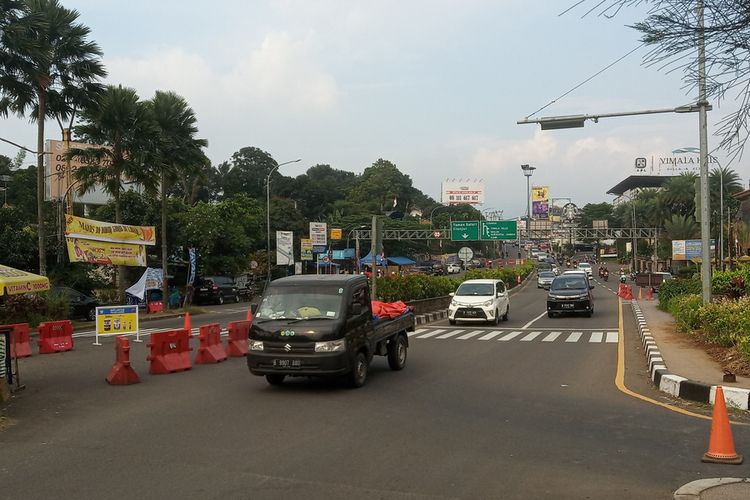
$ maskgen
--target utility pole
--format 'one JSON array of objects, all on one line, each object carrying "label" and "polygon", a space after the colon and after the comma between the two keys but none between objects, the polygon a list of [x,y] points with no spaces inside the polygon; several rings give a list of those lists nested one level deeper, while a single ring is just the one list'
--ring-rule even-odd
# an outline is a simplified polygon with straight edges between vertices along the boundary
[{"label": "utility pole", "polygon": [[706,69],[705,46],[704,17],[704,0],[698,0],[697,4],[698,28],[698,43],[699,47],[698,62],[698,72],[699,94],[698,101],[699,113],[700,164],[701,217],[701,272],[702,294],[703,304],[711,303],[711,267],[710,246],[709,193],[707,127],[707,112],[708,104],[706,94]]}]

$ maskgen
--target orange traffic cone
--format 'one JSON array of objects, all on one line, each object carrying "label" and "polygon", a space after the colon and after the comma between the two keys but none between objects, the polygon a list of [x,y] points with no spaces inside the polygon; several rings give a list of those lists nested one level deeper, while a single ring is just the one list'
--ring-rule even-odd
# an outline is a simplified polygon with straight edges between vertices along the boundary
[{"label": "orange traffic cone", "polygon": [[251,308],[248,308],[246,315],[246,321],[253,321],[252,312]]},{"label": "orange traffic cone", "polygon": [[702,462],[729,464],[741,464],[744,458],[736,453],[729,421],[722,387],[718,386],[716,390],[711,429],[709,449],[703,456]]},{"label": "orange traffic cone", "polygon": [[190,313],[186,311],[184,321],[184,326],[183,328],[189,332],[192,330],[190,317]]},{"label": "orange traffic cone", "polygon": [[638,300],[641,301],[643,300],[643,287],[639,287]]}]

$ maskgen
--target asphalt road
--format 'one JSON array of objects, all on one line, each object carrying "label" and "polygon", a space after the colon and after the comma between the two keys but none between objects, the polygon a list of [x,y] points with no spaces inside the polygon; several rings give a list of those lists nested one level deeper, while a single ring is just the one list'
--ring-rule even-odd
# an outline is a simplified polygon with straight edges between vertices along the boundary
[{"label": "asphalt road", "polygon": [[[148,376],[146,344],[133,344],[132,361],[143,382],[135,386],[109,387],[103,380],[115,358],[112,338],[95,347],[90,336],[77,336],[75,351],[21,359],[21,374],[27,387],[5,408],[11,424],[0,434],[0,483],[3,498],[317,498],[398,499],[489,498],[668,498],[682,484],[705,477],[750,476],[748,465],[730,467],[700,463],[708,442],[710,422],[668,411],[620,393],[614,385],[620,339],[625,343],[626,381],[631,388],[660,397],[644,380],[643,355],[638,349],[630,307],[624,307],[625,337],[619,338],[617,297],[603,285],[595,287],[596,311],[593,317],[548,318],[543,314],[545,293],[531,284],[511,297],[511,320],[496,327],[439,323],[424,327],[411,336],[407,369],[392,373],[383,358],[376,358],[366,386],[353,391],[334,381],[295,378],[281,387],[269,387],[263,378],[251,376],[242,357],[170,375]],[[193,326],[244,318],[244,305],[230,305],[193,318]],[[750,428],[734,427],[735,442],[740,452],[750,449]],[[181,319],[143,324],[151,329],[178,326]]]}]

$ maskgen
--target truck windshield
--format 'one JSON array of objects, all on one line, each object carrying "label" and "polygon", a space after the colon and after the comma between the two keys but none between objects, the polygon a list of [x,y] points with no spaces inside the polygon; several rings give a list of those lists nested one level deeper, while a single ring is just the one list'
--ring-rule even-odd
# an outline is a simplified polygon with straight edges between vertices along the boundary
[{"label": "truck windshield", "polygon": [[342,306],[342,296],[335,290],[302,290],[298,291],[292,288],[272,289],[263,297],[255,317],[259,319],[298,319],[319,318],[336,319],[340,317]]},{"label": "truck windshield", "polygon": [[491,283],[464,283],[457,290],[455,295],[460,296],[493,296],[495,292],[495,286]]}]

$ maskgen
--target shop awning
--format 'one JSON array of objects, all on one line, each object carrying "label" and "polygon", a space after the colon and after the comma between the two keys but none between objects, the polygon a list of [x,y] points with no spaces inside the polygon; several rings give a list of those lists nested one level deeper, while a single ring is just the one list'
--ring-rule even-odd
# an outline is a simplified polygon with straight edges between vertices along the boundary
[{"label": "shop awning", "polygon": [[402,266],[413,265],[417,263],[415,261],[405,257],[399,256],[395,256],[397,257],[387,257],[388,262],[389,262],[398,266]]},{"label": "shop awning", "polygon": [[6,266],[0,265],[0,296],[7,295],[30,293],[46,291],[50,289],[49,278]]}]

